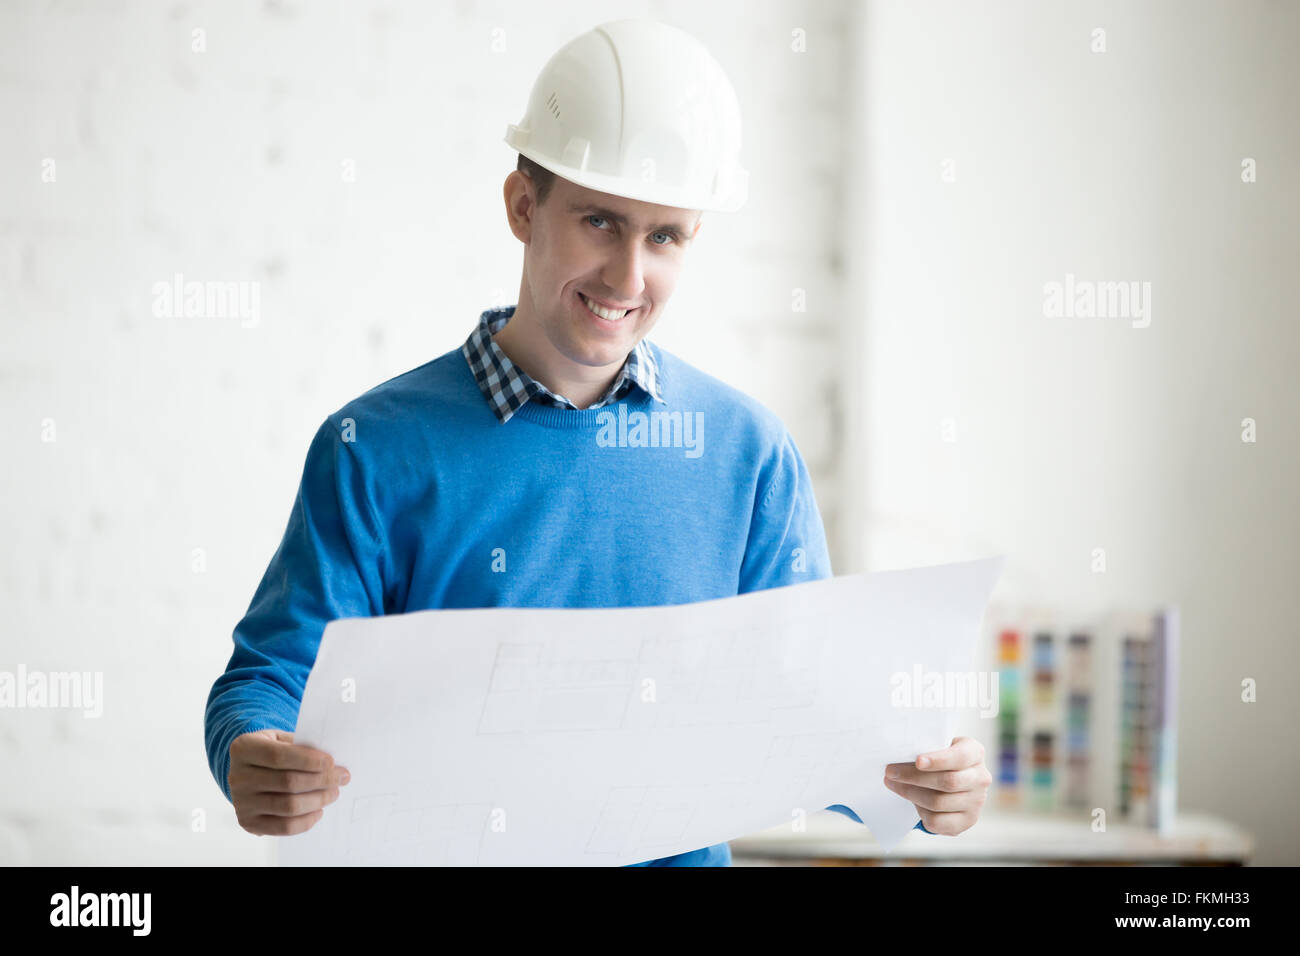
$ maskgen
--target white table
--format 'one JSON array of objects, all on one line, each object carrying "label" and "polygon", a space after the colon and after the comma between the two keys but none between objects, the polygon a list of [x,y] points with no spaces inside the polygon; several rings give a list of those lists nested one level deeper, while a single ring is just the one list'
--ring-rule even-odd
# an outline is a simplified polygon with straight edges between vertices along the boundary
[{"label": "white table", "polygon": [[954,837],[913,831],[889,854],[885,854],[867,829],[836,812],[822,811],[808,816],[805,832],[796,832],[787,824],[731,841],[734,865],[1042,864],[1105,865],[1144,864],[1207,865],[1245,865],[1255,846],[1250,833],[1220,818],[1200,813],[1179,813],[1167,836],[1135,825],[1110,824],[1105,832],[1092,832],[1091,817],[1082,811],[1077,817],[986,810],[973,828]]}]

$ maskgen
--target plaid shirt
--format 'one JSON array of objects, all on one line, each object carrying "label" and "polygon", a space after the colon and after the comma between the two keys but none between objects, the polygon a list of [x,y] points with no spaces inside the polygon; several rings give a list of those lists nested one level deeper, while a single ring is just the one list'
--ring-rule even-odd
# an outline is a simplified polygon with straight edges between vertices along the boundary
[{"label": "plaid shirt", "polygon": [[[505,326],[515,310],[516,305],[485,310],[481,315],[479,324],[466,340],[461,350],[483,395],[501,423],[507,422],[517,409],[531,398],[551,406],[577,410],[577,406],[566,398],[556,395],[512,363],[491,336]],[[630,352],[616,379],[601,399],[590,407],[597,408],[622,399],[634,387],[640,387],[659,403],[665,403],[659,391],[657,367],[644,338]]]}]

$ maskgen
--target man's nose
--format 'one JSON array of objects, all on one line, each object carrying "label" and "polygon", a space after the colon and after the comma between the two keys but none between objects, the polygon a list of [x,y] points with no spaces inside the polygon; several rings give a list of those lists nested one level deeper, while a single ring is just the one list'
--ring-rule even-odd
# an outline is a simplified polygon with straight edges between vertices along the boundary
[{"label": "man's nose", "polygon": [[622,304],[639,303],[645,287],[643,253],[638,242],[634,241],[620,246],[618,251],[606,264],[601,276],[602,280]]}]

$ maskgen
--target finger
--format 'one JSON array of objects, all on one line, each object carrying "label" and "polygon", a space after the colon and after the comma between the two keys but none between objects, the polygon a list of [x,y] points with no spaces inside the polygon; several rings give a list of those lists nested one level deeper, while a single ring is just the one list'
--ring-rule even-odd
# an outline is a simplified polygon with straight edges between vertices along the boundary
[{"label": "finger", "polygon": [[950,746],[941,750],[918,755],[915,767],[921,770],[958,770],[979,764],[983,759],[984,753],[982,745],[974,738],[964,737],[956,737]]},{"label": "finger", "polygon": [[886,786],[915,805],[919,809],[926,809],[938,812],[964,812],[982,806],[984,797],[977,791],[942,792],[893,780],[886,780]]},{"label": "finger", "polygon": [[986,785],[987,770],[982,766],[970,767],[960,770],[934,771],[921,771],[909,764],[890,765],[890,771],[896,771],[897,775],[893,777],[886,775],[887,780],[895,779],[901,782],[943,792],[957,792],[978,789]]},{"label": "finger", "polygon": [[251,818],[247,829],[260,835],[276,835],[280,836],[291,835],[303,832],[319,821],[323,814],[323,810],[319,810],[297,817],[288,817],[264,815]]},{"label": "finger", "polygon": [[957,835],[970,828],[975,822],[972,812],[957,812],[949,813],[932,811],[927,809],[920,809],[918,813],[926,829],[934,834],[945,835]]},{"label": "finger", "polygon": [[255,766],[240,767],[231,774],[231,792],[250,793],[263,792],[300,793],[332,788],[345,785],[351,777],[346,768],[336,766],[328,771],[316,772],[293,770],[277,770]]},{"label": "finger", "polygon": [[314,812],[336,801],[339,796],[339,791],[336,787],[326,790],[316,790],[304,793],[256,793],[249,796],[245,801],[246,810],[252,814],[285,817],[296,817]]},{"label": "finger", "polygon": [[280,740],[274,740],[254,735],[237,738],[232,747],[232,760],[238,758],[242,763],[274,769],[286,769],[319,772],[330,769],[333,765],[333,757],[326,752],[300,744],[295,744]]}]

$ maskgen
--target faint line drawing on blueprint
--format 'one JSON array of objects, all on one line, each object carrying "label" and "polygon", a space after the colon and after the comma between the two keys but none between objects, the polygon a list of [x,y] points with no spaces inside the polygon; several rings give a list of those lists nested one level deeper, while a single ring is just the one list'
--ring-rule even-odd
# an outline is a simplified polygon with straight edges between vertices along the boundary
[{"label": "faint line drawing on blueprint", "polygon": [[705,787],[655,786],[616,787],[609,791],[586,845],[586,852],[593,854],[622,854],[637,846],[646,852],[646,859],[655,858],[654,847],[673,845],[682,839],[698,808]]},{"label": "faint line drawing on blueprint", "polygon": [[411,785],[404,798],[395,793],[377,794],[357,799],[353,804],[348,827],[347,864],[352,865],[476,865],[479,861],[482,841],[490,826],[492,807],[481,803],[450,804],[431,802],[433,785]]},{"label": "faint line drawing on blueprint", "polygon": [[354,779],[314,828],[277,843],[285,865],[621,865],[690,852],[839,804],[854,810],[888,851],[910,832],[917,818],[912,803],[884,786],[884,766],[948,744],[954,715],[948,708],[899,708],[892,699],[890,675],[907,668],[967,670],[985,606],[1002,564],[1001,558],[817,581],[686,605],[600,609],[456,609],[330,621],[305,689],[295,738],[331,753]]},{"label": "faint line drawing on blueprint", "polygon": [[626,659],[566,658],[541,645],[503,643],[498,647],[477,730],[480,735],[517,732],[601,730],[619,728],[622,724],[632,687],[632,661]]}]

